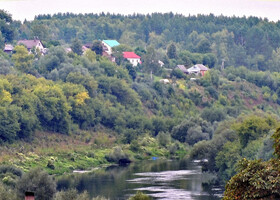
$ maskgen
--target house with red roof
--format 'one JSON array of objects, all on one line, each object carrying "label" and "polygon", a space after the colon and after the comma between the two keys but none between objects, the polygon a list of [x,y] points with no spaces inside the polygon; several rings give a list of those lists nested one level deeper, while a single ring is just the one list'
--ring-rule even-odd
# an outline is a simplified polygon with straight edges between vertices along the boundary
[{"label": "house with red roof", "polygon": [[33,48],[38,49],[40,49],[38,50],[42,53],[45,53],[45,49],[43,45],[40,40],[36,39],[32,39],[34,40],[20,40],[16,43],[19,45],[23,45],[27,48],[30,53]]},{"label": "house with red roof", "polygon": [[129,61],[132,65],[133,66],[135,67],[136,66],[139,64],[141,64],[141,57],[136,54],[133,52],[123,52],[123,57]]}]

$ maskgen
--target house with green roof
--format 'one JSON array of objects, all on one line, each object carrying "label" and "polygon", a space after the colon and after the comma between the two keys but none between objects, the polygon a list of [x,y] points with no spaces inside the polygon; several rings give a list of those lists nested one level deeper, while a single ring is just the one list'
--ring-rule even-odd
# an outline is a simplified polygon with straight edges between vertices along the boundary
[{"label": "house with green roof", "polygon": [[110,55],[112,54],[112,48],[117,46],[121,44],[117,41],[115,40],[104,40],[102,41],[103,49],[104,51]]}]

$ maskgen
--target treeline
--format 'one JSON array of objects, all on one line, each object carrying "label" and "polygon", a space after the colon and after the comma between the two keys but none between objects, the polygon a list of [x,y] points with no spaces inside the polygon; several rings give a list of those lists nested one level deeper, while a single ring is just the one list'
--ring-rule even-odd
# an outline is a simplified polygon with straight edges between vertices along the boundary
[{"label": "treeline", "polygon": [[[269,22],[268,20],[255,17],[231,17],[208,15],[186,16],[170,13],[156,13],[145,15],[137,14],[128,16],[111,14],[92,14],[78,15],[67,13],[66,14],[44,15],[40,15],[30,22],[26,21],[22,24],[15,22],[14,26],[16,31],[16,35],[15,39],[31,39],[35,36],[44,41],[47,45],[51,45],[55,41],[70,43],[74,38],[78,38],[84,43],[90,43],[94,40],[111,39],[115,39],[122,43],[130,46],[134,48],[139,47],[144,48],[147,46],[152,46],[156,49],[160,59],[164,61],[164,53],[168,46],[173,42],[180,52],[186,50],[191,53],[210,53],[214,54],[217,60],[214,66],[221,66],[223,61],[225,66],[245,66],[249,69],[267,71],[279,71],[279,55],[280,27],[279,23]],[[180,63],[188,65],[195,64],[190,58]]]}]

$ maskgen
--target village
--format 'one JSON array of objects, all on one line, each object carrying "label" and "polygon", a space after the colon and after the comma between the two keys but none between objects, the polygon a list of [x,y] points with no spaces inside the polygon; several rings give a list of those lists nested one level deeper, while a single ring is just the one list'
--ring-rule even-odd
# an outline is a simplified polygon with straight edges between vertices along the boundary
[{"label": "village", "polygon": [[[168,71],[174,70],[178,70],[184,74],[191,76],[190,80],[194,81],[199,77],[203,77],[209,68],[202,64],[196,64],[192,66],[178,65],[173,67],[173,69],[165,69]],[[43,44],[40,39],[35,37],[31,40],[25,40],[27,39],[17,41],[17,45],[22,45],[26,47],[29,53],[38,53],[43,56],[48,53],[48,48],[45,48]],[[109,60],[114,63],[116,62],[116,58],[114,55],[114,48],[122,44],[115,40],[103,40],[99,42],[102,44],[102,56],[105,57]],[[134,51],[123,51],[122,54],[122,58],[126,60],[134,67],[140,66],[142,63],[141,56],[137,55]],[[13,54],[14,48],[13,44],[6,44],[3,51],[9,55]],[[83,54],[88,50],[92,50],[92,43],[88,43],[83,45],[82,46],[82,50]],[[170,79],[165,78],[159,80],[161,83],[168,84],[172,83]],[[157,60],[159,67],[164,67],[165,63],[161,60]],[[65,47],[66,54],[72,52],[72,49],[69,47]]]}]

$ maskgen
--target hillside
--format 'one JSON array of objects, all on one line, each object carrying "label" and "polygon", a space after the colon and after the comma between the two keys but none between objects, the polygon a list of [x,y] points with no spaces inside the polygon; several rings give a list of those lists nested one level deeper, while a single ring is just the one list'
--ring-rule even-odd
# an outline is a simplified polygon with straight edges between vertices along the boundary
[{"label": "hillside", "polygon": [[[204,169],[218,174],[220,181],[224,183],[237,173],[237,162],[242,158],[270,160],[273,156],[273,142],[271,138],[279,123],[280,85],[280,37],[279,24],[252,17],[246,18],[203,16],[191,16],[187,17],[171,14],[160,14],[127,16],[104,14],[99,15],[91,14],[85,15],[59,14],[52,16],[38,16],[34,21],[21,23],[13,20],[9,15],[1,10],[1,48],[6,42],[14,46],[13,51],[0,51],[0,133],[1,151],[0,160],[2,164],[15,166],[25,171],[40,166],[52,174],[69,173],[76,169],[86,169],[116,163],[129,162],[153,157],[207,159]],[[189,69],[202,63],[207,70],[197,74],[185,73],[176,66],[181,65]],[[26,39],[38,43],[46,48],[28,47],[17,42]],[[103,42],[108,39],[120,42],[112,48],[112,53],[107,52]],[[124,56],[123,52],[130,52],[134,59],[139,59],[136,64]],[[162,79],[168,80],[166,85]]]}]

